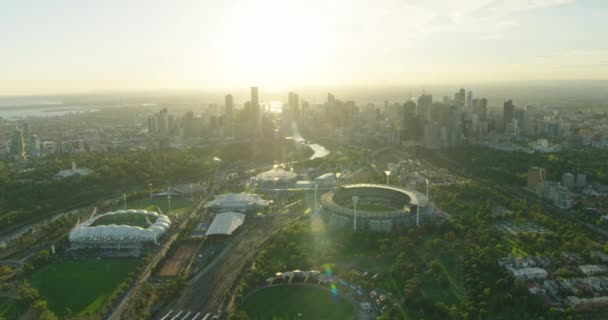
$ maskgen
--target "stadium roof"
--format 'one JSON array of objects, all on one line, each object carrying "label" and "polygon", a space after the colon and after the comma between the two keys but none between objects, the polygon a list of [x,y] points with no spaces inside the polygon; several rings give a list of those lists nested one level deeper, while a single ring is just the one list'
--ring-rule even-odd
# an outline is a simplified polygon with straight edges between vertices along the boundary
[{"label": "stadium roof", "polygon": [[216,215],[213,221],[208,229],[206,233],[207,236],[212,235],[230,235],[239,227],[243,224],[245,218],[245,214],[234,212],[224,212]]},{"label": "stadium roof", "polygon": [[263,200],[260,195],[247,193],[226,193],[228,194],[217,195],[213,200],[206,203],[205,208],[213,207],[238,209],[242,210],[254,205],[261,206],[268,206],[269,202],[267,200]]},{"label": "stadium roof", "polygon": [[291,180],[296,179],[297,175],[297,174],[293,172],[280,169],[273,169],[259,174],[256,176],[256,180],[263,181],[280,181]]},{"label": "stadium roof", "polygon": [[[170,219],[166,216],[152,211],[129,209],[131,210],[120,210],[106,213],[96,216],[76,225],[69,234],[69,240],[72,242],[90,244],[111,244],[128,243],[150,241],[155,241],[169,230],[171,223]],[[92,226],[96,220],[102,217],[112,215],[117,215],[120,214],[142,214],[154,218],[154,222],[146,229],[139,227],[127,225],[104,225]]]},{"label": "stadium roof", "polygon": [[427,197],[423,194],[415,190],[397,186],[382,184],[374,184],[361,183],[357,184],[349,184],[339,186],[346,189],[353,188],[370,187],[382,189],[391,190],[399,192],[406,194],[410,197],[412,203],[423,207],[427,205],[429,201]]}]

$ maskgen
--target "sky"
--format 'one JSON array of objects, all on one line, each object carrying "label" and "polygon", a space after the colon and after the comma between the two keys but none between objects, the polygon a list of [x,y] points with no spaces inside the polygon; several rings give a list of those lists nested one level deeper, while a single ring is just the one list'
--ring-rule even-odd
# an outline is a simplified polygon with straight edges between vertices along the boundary
[{"label": "sky", "polygon": [[540,80],[608,80],[608,0],[315,0],[298,1],[282,0],[178,0],[172,1],[98,0],[41,0],[35,1],[5,0],[0,3],[0,95],[36,94],[124,90],[184,89],[189,90],[243,88],[255,85],[268,88],[299,88],[304,87],[456,84]]}]

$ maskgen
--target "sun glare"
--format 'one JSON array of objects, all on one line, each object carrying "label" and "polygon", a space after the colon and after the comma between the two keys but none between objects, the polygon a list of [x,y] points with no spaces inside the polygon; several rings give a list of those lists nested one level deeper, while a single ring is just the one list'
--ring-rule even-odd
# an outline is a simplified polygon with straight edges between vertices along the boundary
[{"label": "sun glare", "polygon": [[231,69],[230,76],[238,78],[233,80],[239,82],[246,82],[269,86],[280,86],[287,82],[294,83],[310,82],[315,80],[314,76],[322,69],[325,43],[321,27],[316,21],[315,16],[291,7],[286,7],[284,3],[278,2],[264,5],[239,7],[235,12],[233,21],[229,21],[222,36],[223,48],[226,60],[231,62]]}]

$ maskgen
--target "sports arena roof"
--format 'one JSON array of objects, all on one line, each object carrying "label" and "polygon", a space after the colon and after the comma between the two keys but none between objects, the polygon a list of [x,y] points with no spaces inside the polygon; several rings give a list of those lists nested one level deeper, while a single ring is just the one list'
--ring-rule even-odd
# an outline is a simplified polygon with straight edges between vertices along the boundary
[{"label": "sports arena roof", "polygon": [[267,200],[263,200],[260,195],[247,193],[229,193],[216,196],[213,200],[206,203],[204,208],[212,208],[234,210],[240,211],[244,211],[258,207],[268,206],[269,202]]},{"label": "sports arena roof", "polygon": [[256,175],[256,180],[264,182],[275,182],[295,180],[297,176],[297,174],[293,172],[280,169],[273,169]]},{"label": "sports arena roof", "polygon": [[245,218],[245,214],[234,212],[224,212],[216,215],[213,221],[209,227],[206,233],[207,236],[212,235],[230,235],[235,230],[243,224]]},{"label": "sports arena roof", "polygon": [[[120,210],[113,212],[109,212],[96,216],[76,225],[70,233],[69,238],[70,242],[92,245],[100,245],[119,244],[134,243],[150,241],[155,241],[170,228],[171,222],[167,216],[159,214],[155,212],[143,210]],[[142,214],[156,219],[147,229],[139,227],[127,225],[106,225],[90,226],[98,219],[105,216],[119,214]]]},{"label": "sports arena roof", "polygon": [[412,204],[415,204],[423,207],[428,204],[428,198],[423,194],[415,190],[411,189],[407,189],[403,187],[389,185],[383,184],[371,184],[362,183],[358,184],[350,184],[339,186],[346,189],[353,188],[369,187],[382,189],[395,191],[403,193],[409,196]]}]

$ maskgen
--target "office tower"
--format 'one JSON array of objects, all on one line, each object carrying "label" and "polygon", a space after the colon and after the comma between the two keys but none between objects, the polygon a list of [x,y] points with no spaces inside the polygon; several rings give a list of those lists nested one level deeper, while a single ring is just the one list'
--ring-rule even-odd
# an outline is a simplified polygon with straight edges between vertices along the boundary
[{"label": "office tower", "polygon": [[528,175],[527,188],[529,191],[541,194],[542,192],[543,185],[546,180],[546,169],[538,167],[530,167],[528,171]]},{"label": "office tower", "polygon": [[231,94],[227,94],[225,97],[225,105],[224,112],[228,119],[232,119],[234,114],[233,115],[234,111],[233,97]]},{"label": "office tower", "polygon": [[514,113],[515,109],[512,100],[509,100],[504,102],[503,107],[503,123],[505,127],[509,123],[510,123],[514,116]]},{"label": "office tower", "polygon": [[256,114],[259,113],[260,109],[259,96],[258,91],[258,87],[251,87],[251,105],[253,109],[253,110]]},{"label": "office tower", "polygon": [[472,91],[468,91],[467,94],[466,101],[466,105],[469,110],[473,107],[472,106],[473,95]]},{"label": "office tower", "polygon": [[41,151],[39,135],[34,134],[30,136],[29,145],[29,152],[32,157],[40,157],[41,155]]},{"label": "office tower", "polygon": [[334,94],[328,93],[328,98],[327,100],[328,104],[334,104],[335,102],[335,96],[333,95]]},{"label": "office tower", "polygon": [[432,95],[426,95],[424,94],[419,97],[418,102],[418,114],[423,120],[430,121],[431,119],[431,111],[432,99]]},{"label": "office tower", "polygon": [[576,180],[575,182],[577,187],[582,187],[586,186],[587,183],[586,178],[586,174],[582,174],[580,173],[576,175]]},{"label": "office tower", "polygon": [[289,92],[288,94],[288,98],[289,110],[290,114],[293,119],[297,119],[299,116],[299,95],[293,92]]},{"label": "office tower", "polygon": [[11,140],[10,154],[15,157],[23,157],[24,153],[24,143],[22,130],[17,127],[13,130]]},{"label": "office tower", "polygon": [[454,94],[454,103],[459,107],[464,107],[465,103],[465,89],[463,88],[462,87],[459,91]]},{"label": "office tower", "polygon": [[488,102],[486,98],[482,98],[481,100],[480,98],[479,113],[480,121],[484,121],[483,122],[487,121],[487,110]]},{"label": "office tower", "polygon": [[517,120],[517,127],[518,127],[520,131],[524,128],[525,128],[525,124],[526,112],[525,110],[516,110],[513,118]]},{"label": "office tower", "polygon": [[562,185],[563,185],[569,189],[571,189],[574,187],[575,183],[575,176],[571,173],[564,173],[562,176]]}]

